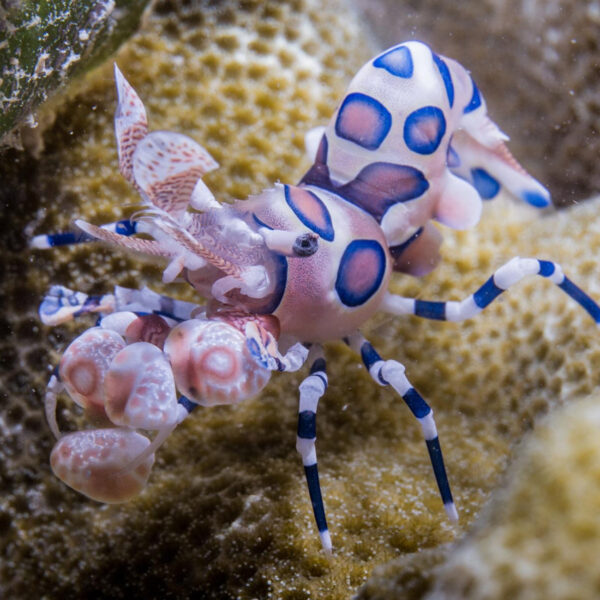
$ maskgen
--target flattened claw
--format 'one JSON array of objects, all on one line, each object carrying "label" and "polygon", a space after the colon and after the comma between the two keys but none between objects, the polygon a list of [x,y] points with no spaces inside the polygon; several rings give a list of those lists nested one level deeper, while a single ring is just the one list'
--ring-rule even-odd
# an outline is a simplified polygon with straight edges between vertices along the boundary
[{"label": "flattened claw", "polygon": [[59,285],[53,285],[44,297],[39,309],[39,315],[41,320],[45,325],[52,326],[67,322],[78,316],[85,313],[100,312],[112,312],[114,309],[114,296],[110,294],[99,296],[90,296],[81,292],[74,291]]},{"label": "flattened claw", "polygon": [[139,433],[129,430],[117,428],[113,429],[84,430],[66,435],[59,440],[52,450],[50,461],[54,474],[71,488],[99,502],[112,503],[126,502],[140,493],[147,482],[154,460],[154,454],[147,457],[142,464],[137,465],[134,469],[125,470],[122,468],[143,453],[150,443],[148,439]]},{"label": "flattened claw", "polygon": [[104,382],[105,406],[107,415],[112,422],[120,426],[157,430],[176,425],[180,420],[180,408],[178,404],[172,370],[166,357],[160,349],[148,342],[137,342],[122,349],[114,358],[106,374]]},{"label": "flattened claw", "polygon": [[503,187],[513,196],[538,208],[542,208],[551,204],[551,198],[548,190],[528,173],[513,156],[506,145],[500,141],[493,148],[485,146],[463,131],[457,131],[452,139],[451,152],[453,156],[452,162],[449,166],[452,172],[458,176],[470,182],[477,190],[482,199],[487,200],[494,198]]},{"label": "flattened claw", "polygon": [[120,171],[127,180],[134,184],[132,165],[132,156],[138,144],[147,134],[147,117],[143,103],[133,88],[125,78],[115,63],[114,68],[115,83],[117,88],[118,102],[114,121]]},{"label": "flattened claw", "polygon": [[145,136],[138,144],[133,155],[133,175],[136,183],[152,204],[163,210],[176,216],[185,211],[192,197],[193,192],[200,177],[207,172],[217,168],[218,164],[204,148],[187,136],[178,133],[166,131],[155,131]]},{"label": "flattened claw", "polygon": [[125,347],[125,340],[116,332],[99,327],[95,327],[85,331],[69,345],[60,362],[59,369],[60,380],[64,385],[73,401],[86,409],[93,408],[104,412],[104,379],[111,363],[116,354]]}]

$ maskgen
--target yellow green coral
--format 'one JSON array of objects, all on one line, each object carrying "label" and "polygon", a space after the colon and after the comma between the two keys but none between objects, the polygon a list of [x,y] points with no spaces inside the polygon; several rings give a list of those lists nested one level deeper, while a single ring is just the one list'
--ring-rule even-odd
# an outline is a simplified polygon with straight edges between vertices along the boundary
[{"label": "yellow green coral", "polygon": [[598,433],[600,429],[600,399],[596,393],[587,399],[555,412],[536,431],[519,453],[508,474],[506,485],[496,493],[491,504],[484,513],[475,530],[455,551],[437,575],[435,586],[427,598],[492,600],[510,597],[519,600],[542,597],[551,600],[574,598],[597,598],[600,594],[600,576],[596,559],[600,552],[600,445]]}]

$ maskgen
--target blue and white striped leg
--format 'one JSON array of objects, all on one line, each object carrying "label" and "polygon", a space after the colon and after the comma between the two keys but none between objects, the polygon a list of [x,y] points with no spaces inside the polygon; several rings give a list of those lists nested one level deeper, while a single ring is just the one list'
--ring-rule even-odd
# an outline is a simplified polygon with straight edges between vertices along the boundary
[{"label": "blue and white striped leg", "polygon": [[116,286],[113,294],[95,295],[89,295],[59,285],[55,285],[50,288],[39,307],[40,318],[43,323],[50,326],[55,326],[86,314],[95,313],[108,314],[118,311],[129,311],[142,314],[151,313],[166,317],[178,322],[191,318],[193,311],[199,311],[203,308],[199,305],[178,300],[158,294],[146,288],[138,290]]},{"label": "blue and white striped leg", "polygon": [[[51,234],[43,234],[35,236],[30,240],[30,247],[38,249],[46,249],[54,247],[79,244],[98,240],[84,231],[73,231],[71,232],[62,232]],[[138,222],[127,219],[123,219],[113,223],[102,225],[101,228],[114,233],[125,236],[129,236],[134,235],[137,231]]]},{"label": "blue and white striped leg", "polygon": [[321,346],[312,346],[310,353],[312,362],[309,376],[299,385],[300,394],[297,439],[296,447],[302,458],[310,497],[313,508],[316,523],[324,551],[330,555],[332,549],[332,543],[326,521],[324,505],[319,480],[315,443],[316,439],[316,413],[319,400],[326,391],[328,382],[326,372],[326,365]]},{"label": "blue and white striped leg", "polygon": [[535,259],[515,257],[501,267],[472,295],[461,301],[428,301],[404,297],[387,293],[381,307],[384,311],[397,315],[414,315],[428,319],[454,321],[458,321],[470,318],[478,314],[502,293],[528,275],[539,275],[553,282],[580,305],[593,318],[596,323],[600,324],[600,306],[588,295],[564,275],[561,267],[556,263],[549,261]]},{"label": "blue and white striped leg", "polygon": [[356,352],[361,355],[362,359],[372,378],[380,385],[391,385],[397,393],[399,393],[413,414],[420,423],[443,504],[447,515],[450,520],[456,522],[459,518],[453,499],[445,467],[441,448],[432,410],[416,389],[411,385],[405,375],[405,367],[400,363],[394,360],[383,360],[374,348],[359,332],[347,339],[348,345]]},{"label": "blue and white striped leg", "polygon": [[60,285],[53,285],[45,295],[38,309],[40,319],[45,325],[54,326],[64,323],[83,315],[93,313],[101,313],[106,314],[114,312],[116,308],[115,298],[113,294],[95,295],[88,295],[82,292],[75,291]]}]

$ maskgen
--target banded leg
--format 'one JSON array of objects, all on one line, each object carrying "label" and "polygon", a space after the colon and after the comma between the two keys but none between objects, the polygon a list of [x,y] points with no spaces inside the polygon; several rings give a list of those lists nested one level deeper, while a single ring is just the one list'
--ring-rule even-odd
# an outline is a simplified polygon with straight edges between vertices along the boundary
[{"label": "banded leg", "polygon": [[331,538],[327,525],[318,472],[315,442],[316,438],[316,413],[319,400],[327,389],[326,363],[320,346],[312,346],[310,355],[312,362],[309,376],[303,380],[299,387],[300,394],[296,450],[301,454],[307,483],[316,523],[323,548],[326,553],[330,554],[332,550]]},{"label": "banded leg", "polygon": [[160,295],[146,288],[139,290],[124,288],[116,286],[113,294],[95,295],[88,295],[59,285],[55,285],[50,288],[39,307],[40,320],[46,325],[55,326],[86,314],[95,313],[108,314],[119,311],[128,311],[145,314],[151,313],[166,317],[178,322],[191,318],[192,312],[201,310],[202,306]]},{"label": "banded leg", "polygon": [[[81,230],[79,231],[71,231],[48,234],[43,234],[35,236],[31,239],[29,244],[31,248],[42,249],[46,249],[60,246],[75,245],[88,242],[97,241],[97,238]],[[101,229],[124,236],[131,236],[137,233],[138,222],[127,219],[123,219],[109,224],[102,225]]]},{"label": "banded leg", "polygon": [[472,295],[461,301],[428,301],[404,297],[387,293],[381,307],[384,311],[397,315],[414,315],[428,319],[454,321],[459,321],[476,316],[502,293],[528,275],[539,275],[552,281],[583,308],[593,318],[596,323],[600,324],[600,306],[589,296],[569,279],[565,276],[559,264],[553,262],[529,258],[515,257],[495,271],[493,275]]},{"label": "banded leg", "polygon": [[390,385],[403,399],[421,426],[439,491],[448,518],[455,523],[458,519],[458,514],[453,499],[446,471],[436,426],[431,408],[405,376],[405,369],[402,364],[394,360],[383,360],[374,348],[360,333],[356,333],[347,340],[348,345],[356,352],[361,355],[363,361],[372,378],[380,385]]}]

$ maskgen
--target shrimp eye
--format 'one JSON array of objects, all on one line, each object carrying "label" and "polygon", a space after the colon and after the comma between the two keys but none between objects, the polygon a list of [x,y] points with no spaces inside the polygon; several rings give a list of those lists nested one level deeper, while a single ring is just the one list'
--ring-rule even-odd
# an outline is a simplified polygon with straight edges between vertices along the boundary
[{"label": "shrimp eye", "polygon": [[313,255],[318,249],[318,236],[312,233],[307,233],[299,236],[296,239],[293,246],[293,251],[296,256],[301,257],[307,257]]}]

